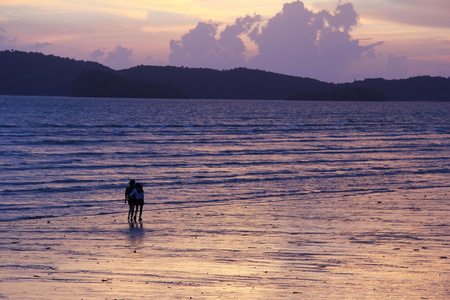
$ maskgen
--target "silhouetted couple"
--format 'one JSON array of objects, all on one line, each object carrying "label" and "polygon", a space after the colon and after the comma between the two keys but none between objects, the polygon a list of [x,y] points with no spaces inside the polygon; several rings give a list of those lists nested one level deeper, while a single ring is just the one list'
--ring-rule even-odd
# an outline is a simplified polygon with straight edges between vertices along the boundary
[{"label": "silhouetted couple", "polygon": [[125,191],[125,202],[129,204],[128,220],[131,221],[133,220],[136,221],[138,212],[139,210],[139,221],[142,221],[142,213],[144,202],[144,191],[142,185],[139,183],[135,183],[135,180],[130,180],[129,184]]}]

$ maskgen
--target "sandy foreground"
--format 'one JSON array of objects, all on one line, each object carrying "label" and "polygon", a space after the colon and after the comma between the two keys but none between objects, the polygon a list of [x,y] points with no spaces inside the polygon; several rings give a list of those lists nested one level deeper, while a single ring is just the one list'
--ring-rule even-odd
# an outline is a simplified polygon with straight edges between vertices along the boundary
[{"label": "sandy foreground", "polygon": [[320,199],[253,203],[237,201],[228,204],[188,208],[167,208],[147,205],[142,223],[127,223],[125,205],[123,214],[80,217],[58,218],[0,223],[0,298],[11,299],[387,299],[450,299],[450,202],[448,192],[439,188],[400,193],[390,193]]}]

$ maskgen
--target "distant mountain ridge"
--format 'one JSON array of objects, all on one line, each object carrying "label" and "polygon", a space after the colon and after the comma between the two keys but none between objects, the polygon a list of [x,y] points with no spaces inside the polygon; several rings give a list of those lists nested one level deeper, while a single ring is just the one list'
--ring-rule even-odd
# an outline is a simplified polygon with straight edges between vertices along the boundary
[{"label": "distant mountain ridge", "polygon": [[397,80],[374,79],[338,84],[323,82],[315,79],[292,76],[257,70],[242,68],[221,71],[203,68],[191,68],[167,66],[137,66],[132,68],[116,71],[98,63],[82,61],[50,55],[17,51],[0,51],[0,94],[13,95],[38,95],[61,96],[98,97],[148,98],[230,99],[323,100],[380,101],[450,101],[450,78],[423,76]]},{"label": "distant mountain ridge", "polygon": [[32,53],[17,51],[0,51],[0,94],[15,95],[36,95],[67,96],[74,81],[82,72],[90,70],[112,71],[112,70],[98,63],[81,61],[49,55],[44,55],[40,53]]},{"label": "distant mountain ridge", "polygon": [[329,90],[333,89],[333,85],[313,79],[290,76],[263,71],[240,68],[229,70],[220,71],[211,69],[174,67],[146,66],[138,66],[129,69],[117,71],[121,76],[128,79],[156,82],[173,86],[185,92],[189,98],[204,99],[286,99],[291,95],[300,91],[310,91]]}]

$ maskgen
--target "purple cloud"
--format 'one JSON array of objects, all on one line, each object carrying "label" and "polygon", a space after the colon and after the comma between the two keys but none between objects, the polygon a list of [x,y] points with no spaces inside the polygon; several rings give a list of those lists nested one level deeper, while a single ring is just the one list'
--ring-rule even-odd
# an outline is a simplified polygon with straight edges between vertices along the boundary
[{"label": "purple cloud", "polygon": [[246,17],[237,19],[234,24],[226,26],[220,34],[218,40],[216,37],[219,24],[211,22],[207,23],[203,22],[199,22],[197,26],[186,34],[182,36],[180,40],[171,40],[169,62],[174,65],[182,65],[192,67],[210,67],[220,69],[238,67],[244,64],[246,48],[243,41],[239,36],[243,34],[248,34],[255,24],[261,21],[261,16]]},{"label": "purple cloud", "polygon": [[133,50],[125,48],[120,45],[117,45],[114,51],[108,52],[104,64],[116,70],[129,68],[133,66],[133,62],[131,58]]},{"label": "purple cloud", "polygon": [[255,25],[262,21],[259,15],[252,16],[247,16],[243,18],[238,18],[233,25],[227,25],[225,29],[220,33],[220,37],[218,41],[218,44],[221,50],[221,57],[223,61],[223,68],[238,67],[242,65],[246,58],[245,54],[247,50],[245,45],[240,36],[243,34],[250,34],[251,31],[255,29]]},{"label": "purple cloud", "polygon": [[98,49],[94,51],[90,54],[91,59],[93,59],[93,60],[98,62],[102,56],[103,57],[105,54],[104,50]]},{"label": "purple cloud", "polygon": [[209,23],[199,22],[195,28],[190,30],[187,34],[183,35],[179,41],[171,40],[170,43],[170,51],[169,59],[170,63],[175,65],[196,66],[196,67],[211,66],[215,64],[215,61],[218,55],[219,50],[215,36],[217,32],[218,24],[214,23]]},{"label": "purple cloud", "polygon": [[[218,24],[212,22],[206,23],[198,23],[197,27],[182,36],[180,40],[170,42],[170,51],[169,63],[175,65],[182,65],[192,67],[210,67],[220,69],[228,69],[243,66],[288,74],[315,78],[328,81],[338,81],[342,72],[346,69],[351,62],[360,59],[381,43],[375,43],[368,46],[361,46],[358,40],[352,39],[350,33],[353,28],[358,25],[358,15],[351,3],[339,4],[333,13],[323,10],[316,13],[307,9],[301,0],[284,4],[282,11],[263,24],[261,16],[246,17],[237,19],[233,25],[226,26],[224,30],[218,34]],[[245,54],[247,49],[242,39],[244,34],[255,43],[259,53],[247,61]]]},{"label": "purple cloud", "polygon": [[47,42],[39,43],[39,42],[32,45],[24,47],[25,50],[28,51],[41,51],[41,50],[50,46],[52,46],[52,44]]},{"label": "purple cloud", "polygon": [[[6,35],[2,34],[1,36],[0,34],[0,50],[5,50],[14,49],[18,50],[20,49],[16,49],[16,45],[17,39],[15,38],[11,39]],[[0,27],[0,33],[6,33],[6,31],[5,29]]]},{"label": "purple cloud", "polygon": [[2,35],[0,35],[0,49],[3,49],[3,51],[6,45],[7,45],[7,41],[8,41],[6,36]]},{"label": "purple cloud", "polygon": [[250,61],[253,67],[284,73],[315,78],[327,81],[338,81],[342,72],[344,72],[351,62],[360,59],[366,53],[374,48],[378,43],[367,46],[360,46],[358,40],[352,39],[350,32],[358,23],[358,16],[351,3],[339,4],[333,14],[325,10],[315,13],[307,9],[301,1],[285,4],[282,12],[271,18],[257,35],[252,37],[258,46],[259,54]]},{"label": "purple cloud", "polygon": [[390,79],[393,78],[406,78],[407,76],[407,64],[408,58],[405,56],[397,57],[392,54],[389,54],[387,58],[387,60],[386,77]]},{"label": "purple cloud", "polygon": [[[41,43],[39,42],[31,45],[21,44],[18,43],[17,38],[10,38],[5,35],[0,35],[0,50],[8,50],[13,49],[23,51],[40,51],[52,45],[51,43],[45,42]],[[2,28],[0,28],[0,32],[7,32]]]}]

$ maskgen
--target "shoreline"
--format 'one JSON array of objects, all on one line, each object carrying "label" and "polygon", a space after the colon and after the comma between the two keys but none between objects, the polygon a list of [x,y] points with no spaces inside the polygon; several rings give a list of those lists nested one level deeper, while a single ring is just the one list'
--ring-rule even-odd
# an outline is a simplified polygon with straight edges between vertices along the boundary
[{"label": "shoreline", "polygon": [[357,299],[403,298],[416,299],[443,299],[450,294],[450,259],[447,255],[450,243],[448,218],[450,207],[446,188],[370,194],[335,198],[255,203],[233,202],[223,205],[151,210],[150,205],[144,206],[143,222],[127,223],[125,205],[122,213],[79,217],[62,217],[0,223],[1,236],[0,259],[0,299],[59,299],[63,296],[70,299],[143,299],[147,298],[170,299],[308,299],[334,298]]}]

